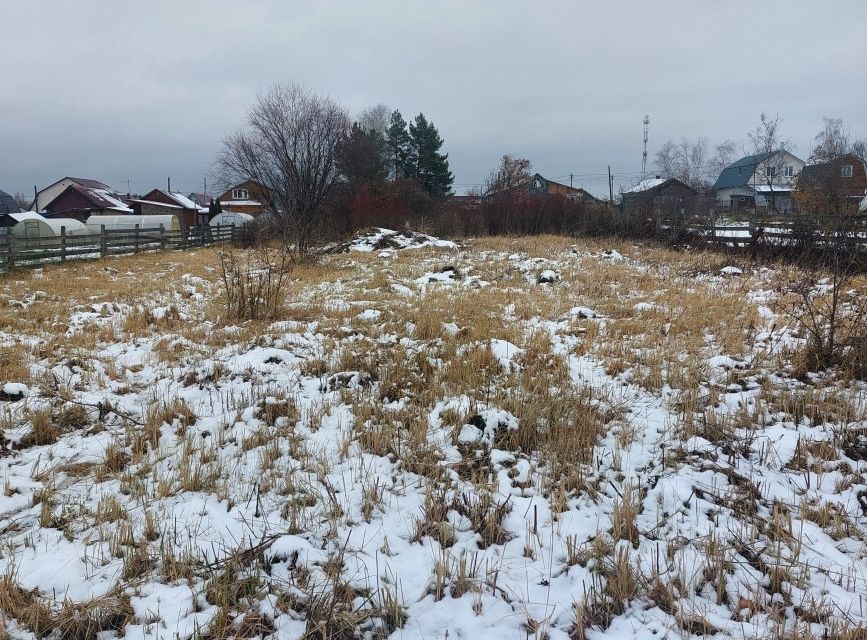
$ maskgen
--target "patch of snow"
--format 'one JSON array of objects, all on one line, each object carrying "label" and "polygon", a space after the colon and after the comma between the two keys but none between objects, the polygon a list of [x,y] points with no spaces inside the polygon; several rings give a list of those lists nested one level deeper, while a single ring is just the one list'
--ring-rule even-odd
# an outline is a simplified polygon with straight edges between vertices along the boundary
[{"label": "patch of snow", "polygon": [[727,266],[720,269],[720,274],[726,276],[739,276],[743,274],[742,269],[732,266]]},{"label": "patch of snow", "polygon": [[446,249],[457,249],[458,245],[451,241],[441,239],[414,231],[396,231],[384,228],[376,228],[370,232],[359,236],[344,246],[350,251],[371,252],[385,249],[396,250],[432,247]]},{"label": "patch of snow", "polygon": [[381,317],[382,313],[380,310],[371,309],[367,309],[355,316],[358,319],[362,321],[373,321],[377,320]]}]

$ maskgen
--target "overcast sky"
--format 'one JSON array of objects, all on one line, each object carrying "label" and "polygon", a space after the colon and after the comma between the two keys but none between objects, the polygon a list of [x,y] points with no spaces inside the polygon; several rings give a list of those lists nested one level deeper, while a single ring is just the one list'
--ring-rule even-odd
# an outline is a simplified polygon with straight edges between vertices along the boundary
[{"label": "overcast sky", "polygon": [[867,137],[867,0],[593,1],[415,1],[155,0],[131,3],[108,0],[1,0],[0,25],[0,189],[29,193],[66,175],[99,179],[122,191],[144,192],[171,179],[174,190],[199,191],[223,137],[242,122],[244,110],[259,90],[279,81],[296,80],[343,103],[353,114],[381,101],[410,117],[422,111],[438,126],[449,154],[457,192],[482,181],[504,152],[529,157],[539,173],[590,188],[597,193],[606,190],[605,168],[610,162],[618,184],[631,184],[641,167],[643,115],[650,114],[650,157],[667,138],[706,136],[712,144],[730,138],[743,143],[762,110],[782,115],[784,134],[805,159],[824,116],[844,118],[855,137]]}]

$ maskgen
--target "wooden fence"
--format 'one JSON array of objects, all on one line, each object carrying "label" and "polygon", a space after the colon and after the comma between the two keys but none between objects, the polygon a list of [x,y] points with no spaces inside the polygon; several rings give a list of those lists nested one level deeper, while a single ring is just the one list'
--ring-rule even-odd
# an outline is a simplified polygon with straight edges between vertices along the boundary
[{"label": "wooden fence", "polygon": [[[818,219],[812,218],[791,218],[793,219],[765,221],[759,220],[730,224],[707,221],[692,221],[680,227],[694,242],[720,246],[741,247],[751,247],[765,246],[782,248],[786,247],[823,246],[845,245],[850,248],[867,249],[867,220],[860,218],[851,218],[840,220],[829,218]],[[678,226],[669,222],[660,226],[674,229]]]},{"label": "wooden fence", "polygon": [[11,227],[0,231],[0,266],[5,269],[78,259],[88,259],[158,250],[183,249],[205,246],[235,240],[237,228],[233,225],[189,227],[178,231],[166,230],[162,226],[155,228],[140,228],[117,230],[106,229],[103,224],[100,234],[78,235],[68,235],[64,226],[59,236],[35,238],[19,237],[13,235]]}]

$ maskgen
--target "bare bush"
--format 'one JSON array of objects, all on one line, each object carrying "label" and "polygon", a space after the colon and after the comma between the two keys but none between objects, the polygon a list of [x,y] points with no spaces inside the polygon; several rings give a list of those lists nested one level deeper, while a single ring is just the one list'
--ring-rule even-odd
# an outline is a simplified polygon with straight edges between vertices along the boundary
[{"label": "bare bush", "polygon": [[790,284],[779,305],[779,311],[796,322],[798,327],[806,335],[806,345],[797,364],[798,374],[803,375],[810,371],[818,371],[835,366],[843,367],[852,375],[864,375],[867,371],[867,300],[863,294],[853,287],[855,278],[860,272],[861,263],[856,251],[850,251],[843,247],[846,236],[844,230],[838,229],[826,250],[820,269],[808,268],[802,272],[802,276]]},{"label": "bare bush", "polygon": [[225,249],[219,252],[220,274],[226,300],[226,317],[230,320],[249,320],[268,319],[276,316],[282,305],[284,295],[294,263],[293,255],[286,246],[274,246],[268,243],[263,243],[250,250],[241,250],[233,248]]}]

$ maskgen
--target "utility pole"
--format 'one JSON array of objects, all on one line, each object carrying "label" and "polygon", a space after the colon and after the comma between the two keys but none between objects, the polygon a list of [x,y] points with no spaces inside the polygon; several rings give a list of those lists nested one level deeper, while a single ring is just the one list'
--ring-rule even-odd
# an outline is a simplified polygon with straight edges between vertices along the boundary
[{"label": "utility pole", "polygon": [[38,196],[37,185],[34,185],[34,199],[32,207],[32,210],[38,213],[39,212],[38,203]]},{"label": "utility pole", "polygon": [[573,188],[573,175],[574,174],[570,173],[570,188]]},{"label": "utility pole", "polygon": [[650,120],[649,115],[645,115],[643,120],[644,130],[643,142],[642,167],[641,178],[642,182],[646,176],[647,150],[648,134]]},{"label": "utility pole", "polygon": [[613,204],[613,178],[610,165],[608,165],[608,172],[609,194],[609,200],[610,204]]}]

